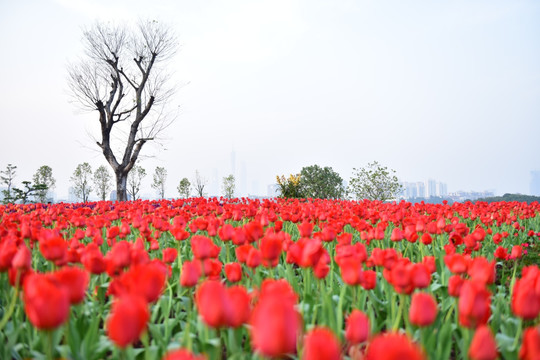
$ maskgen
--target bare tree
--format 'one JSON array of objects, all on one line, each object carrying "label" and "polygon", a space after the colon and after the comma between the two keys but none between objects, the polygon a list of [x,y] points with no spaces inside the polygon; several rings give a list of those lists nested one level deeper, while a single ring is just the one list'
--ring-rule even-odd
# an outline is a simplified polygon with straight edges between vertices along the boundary
[{"label": "bare tree", "polygon": [[169,28],[154,21],[139,22],[135,29],[98,23],[83,32],[83,40],[86,51],[86,60],[69,68],[69,85],[75,100],[84,110],[98,112],[102,139],[96,142],[114,172],[116,179],[117,197],[119,201],[127,201],[127,191],[126,187],[127,177],[134,165],[145,143],[154,140],[174,119],[167,112],[165,107],[173,92],[166,84],[169,76],[163,72],[161,64],[175,54],[177,47],[176,37]]},{"label": "bare tree", "polygon": [[137,196],[140,190],[142,180],[146,175],[146,170],[140,166],[136,164],[132,169],[129,174],[127,179],[128,187],[127,191],[130,196],[132,200],[137,200]]},{"label": "bare tree", "polygon": [[201,176],[198,170],[196,170],[195,178],[194,183],[195,193],[200,197],[206,196],[205,195],[204,189],[207,183],[207,180]]}]

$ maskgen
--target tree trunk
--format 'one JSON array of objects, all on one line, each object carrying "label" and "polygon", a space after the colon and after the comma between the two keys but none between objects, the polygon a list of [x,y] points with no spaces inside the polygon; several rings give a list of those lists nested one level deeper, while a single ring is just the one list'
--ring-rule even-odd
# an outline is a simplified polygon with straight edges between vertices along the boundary
[{"label": "tree trunk", "polygon": [[126,201],[128,200],[127,193],[127,185],[126,187],[127,179],[127,173],[121,172],[116,172],[115,175],[116,175],[117,195],[117,201]]}]

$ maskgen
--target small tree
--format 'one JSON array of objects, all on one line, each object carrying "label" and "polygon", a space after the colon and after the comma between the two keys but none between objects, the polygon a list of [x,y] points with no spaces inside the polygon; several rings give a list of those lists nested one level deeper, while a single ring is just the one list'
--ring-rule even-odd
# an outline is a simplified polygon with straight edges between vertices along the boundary
[{"label": "small tree", "polygon": [[39,184],[44,185],[43,189],[37,190],[35,195],[37,203],[38,202],[44,203],[47,202],[47,195],[49,190],[55,187],[55,180],[52,174],[52,168],[46,165],[42,165],[36,172],[33,176],[33,181],[35,185]]},{"label": "small tree", "polygon": [[77,166],[71,178],[71,180],[74,186],[74,192],[77,197],[83,202],[87,202],[89,195],[93,189],[91,188],[92,171],[91,166],[86,162],[78,165]]},{"label": "small tree", "polygon": [[103,164],[96,169],[94,173],[94,183],[99,198],[103,201],[105,201],[108,193],[112,187],[111,183],[112,177],[107,168]]},{"label": "small tree", "polygon": [[41,191],[46,191],[46,185],[42,184],[36,184],[32,185],[31,181],[23,181],[24,189],[13,188],[14,197],[13,195],[13,202],[21,201],[23,205],[26,204],[32,196],[37,198],[37,194]]},{"label": "small tree", "polygon": [[177,188],[178,191],[180,196],[184,198],[189,198],[190,196],[191,189],[191,185],[190,181],[186,178],[183,178],[180,182]]},{"label": "small tree", "polygon": [[276,176],[277,183],[278,187],[278,190],[280,194],[279,196],[285,198],[300,198],[304,197],[302,192],[301,185],[301,174],[293,175],[291,174],[287,179],[284,175],[280,176]]},{"label": "small tree", "polygon": [[145,169],[138,165],[135,165],[130,172],[127,179],[128,184],[127,191],[132,200],[137,200],[137,196],[140,190],[141,183],[143,178],[147,175]]},{"label": "small tree", "polygon": [[235,179],[234,175],[230,174],[229,176],[223,178],[223,180],[222,189],[225,197],[230,199],[234,197],[235,187]]},{"label": "small tree", "polygon": [[359,169],[353,168],[353,176],[350,181],[348,192],[358,199],[362,199],[386,201],[395,198],[402,191],[402,187],[395,175],[395,170],[391,170],[375,161],[375,162],[369,164],[364,168]]},{"label": "small tree", "polygon": [[198,171],[197,169],[196,171],[194,185],[197,196],[201,197],[205,196],[204,188],[206,187],[207,181],[206,179],[202,177]]},{"label": "small tree", "polygon": [[5,170],[1,171],[0,172],[0,178],[2,183],[6,185],[7,185],[7,190],[3,190],[2,192],[4,196],[3,202],[6,204],[12,202],[14,200],[12,192],[13,181],[16,175],[16,172],[17,166],[11,165],[13,164],[8,164]]},{"label": "small tree", "polygon": [[155,170],[153,177],[153,182],[151,186],[157,191],[158,195],[161,199],[165,198],[165,184],[167,175],[167,171],[164,167],[160,167],[158,166]]},{"label": "small tree", "polygon": [[314,165],[302,168],[301,173],[300,185],[302,189],[303,196],[308,198],[331,199],[335,199],[342,198],[345,192],[345,188],[343,184],[343,180],[338,173],[337,173],[330,167],[326,167],[322,168],[317,165]]}]

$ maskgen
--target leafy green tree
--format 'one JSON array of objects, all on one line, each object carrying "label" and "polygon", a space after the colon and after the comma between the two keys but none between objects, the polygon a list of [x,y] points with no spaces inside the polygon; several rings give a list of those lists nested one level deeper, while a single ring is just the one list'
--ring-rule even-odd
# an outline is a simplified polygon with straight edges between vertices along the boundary
[{"label": "leafy green tree", "polygon": [[181,197],[185,198],[189,198],[190,197],[191,189],[191,185],[190,181],[186,178],[183,178],[177,187],[177,189]]},{"label": "leafy green tree", "polygon": [[225,197],[230,199],[234,197],[235,187],[235,178],[233,174],[231,174],[226,177],[223,178],[223,180],[222,189]]},{"label": "leafy green tree", "polygon": [[14,195],[13,198],[13,202],[21,201],[22,204],[26,204],[29,201],[30,197],[37,197],[37,194],[41,191],[47,191],[46,185],[42,184],[36,184],[32,185],[31,181],[23,181],[24,189],[20,189],[13,186],[13,191]]},{"label": "leafy green tree", "polygon": [[293,175],[291,173],[287,179],[284,175],[276,176],[278,188],[280,195],[278,196],[285,198],[300,198],[304,197],[302,192],[301,183],[301,174]]},{"label": "leafy green tree", "polygon": [[135,165],[131,170],[128,175],[127,180],[128,184],[127,191],[132,200],[137,200],[137,196],[140,190],[142,180],[147,174],[145,169],[138,165]]},{"label": "leafy green tree", "polygon": [[157,191],[158,195],[161,199],[165,198],[165,184],[167,176],[167,172],[165,168],[157,166],[155,170],[153,177],[153,182],[151,186]]},{"label": "leafy green tree", "polygon": [[364,199],[385,201],[396,198],[398,194],[402,191],[402,187],[398,179],[395,175],[395,170],[390,170],[385,166],[381,165],[376,161],[360,169],[353,168],[353,176],[350,181],[348,192],[357,199]]},{"label": "leafy green tree", "polygon": [[46,165],[44,165],[39,168],[33,176],[33,181],[35,185],[39,184],[44,185],[43,189],[37,190],[35,195],[37,203],[38,202],[44,203],[47,202],[47,197],[48,191],[54,188],[56,182],[52,174],[52,168]]},{"label": "leafy green tree", "polygon": [[110,190],[112,186],[111,183],[112,177],[107,168],[103,164],[96,169],[94,173],[94,183],[98,196],[102,201],[106,200],[107,195]]},{"label": "leafy green tree", "polygon": [[0,171],[0,179],[3,184],[7,185],[7,189],[2,191],[4,197],[3,202],[6,204],[14,201],[12,190],[13,182],[16,175],[17,166],[10,164],[9,163],[4,171]]},{"label": "leafy green tree", "polygon": [[86,162],[78,165],[77,166],[71,178],[71,182],[73,183],[74,187],[74,192],[77,197],[83,202],[87,202],[89,195],[93,189],[92,189],[91,185],[92,175],[92,170],[90,165]]},{"label": "leafy green tree", "polygon": [[337,173],[330,167],[321,168],[318,164],[306,167],[302,168],[301,173],[300,184],[303,196],[308,198],[331,199],[338,199],[343,197],[345,192],[345,188],[343,184],[343,180],[338,173]]}]

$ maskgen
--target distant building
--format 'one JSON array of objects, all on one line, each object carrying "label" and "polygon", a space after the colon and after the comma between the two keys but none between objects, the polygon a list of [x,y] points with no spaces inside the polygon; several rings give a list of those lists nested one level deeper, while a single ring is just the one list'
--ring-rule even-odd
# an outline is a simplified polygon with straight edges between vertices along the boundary
[{"label": "distant building", "polygon": [[271,184],[267,186],[267,196],[270,197],[275,197],[279,195],[279,186],[276,184]]},{"label": "distant building", "polygon": [[536,196],[540,196],[540,171],[536,170],[537,171],[531,171],[530,193],[532,195]]},{"label": "distant building", "polygon": [[444,197],[448,195],[447,187],[446,183],[440,182],[438,182],[437,185],[437,196],[442,197]]},{"label": "distant building", "polygon": [[424,182],[417,182],[417,197],[421,198],[425,198],[426,196],[426,191]]},{"label": "distant building", "polygon": [[437,184],[436,180],[430,179],[427,182],[427,197],[432,197],[437,196]]},{"label": "distant building", "polygon": [[410,199],[418,197],[418,190],[417,183],[411,182],[403,182],[401,185],[403,186],[403,190],[402,197],[405,199]]}]

